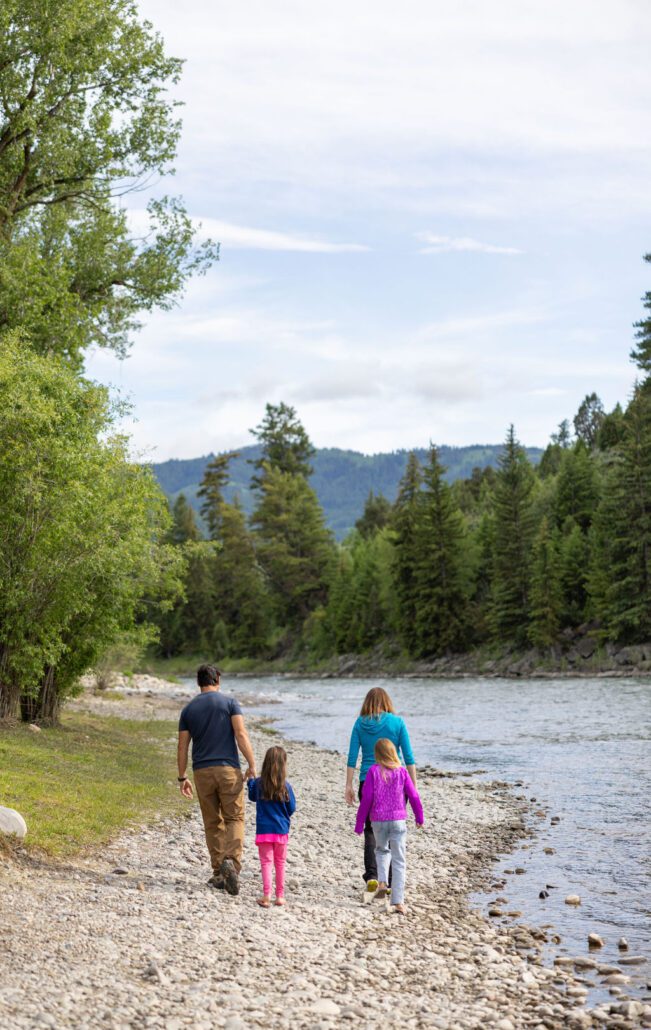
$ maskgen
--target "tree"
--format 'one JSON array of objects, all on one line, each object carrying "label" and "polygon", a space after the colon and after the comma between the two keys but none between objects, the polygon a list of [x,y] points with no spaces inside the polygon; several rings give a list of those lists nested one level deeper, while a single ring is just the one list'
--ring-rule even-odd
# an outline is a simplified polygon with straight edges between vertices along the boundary
[{"label": "tree", "polygon": [[651,639],[651,397],[644,388],[638,386],[625,414],[626,436],[614,455],[615,459],[605,479],[602,501],[597,512],[593,537],[593,561],[590,580],[590,594],[595,611],[605,624],[606,634],[612,639],[631,643]]},{"label": "tree", "polygon": [[603,452],[620,445],[624,439],[626,434],[623,409],[618,401],[612,411],[606,414],[599,430],[597,438],[597,447]]},{"label": "tree", "polygon": [[400,485],[393,516],[394,542],[394,574],[398,613],[398,629],[403,645],[411,655],[418,652],[418,633],[416,628],[418,611],[418,575],[422,504],[422,470],[415,453],[411,452]]},{"label": "tree", "polygon": [[464,564],[464,529],[463,516],[453,500],[451,489],[444,479],[445,468],[440,463],[436,447],[431,446],[428,463],[423,472],[424,487],[421,498],[418,549],[415,575],[417,647],[421,655],[440,655],[460,645],[464,634],[467,604]]},{"label": "tree", "polygon": [[257,556],[267,578],[278,622],[296,634],[311,611],[327,601],[327,586],[335,555],[334,544],[330,531],[325,527],[323,513],[315,493],[301,474],[293,473],[276,466],[264,465],[261,470],[259,502],[252,518]]},{"label": "tree", "polygon": [[162,41],[148,22],[140,22],[133,0],[58,0],[55,6],[32,0],[13,0],[0,9],[0,328],[25,327],[37,352],[63,355],[79,368],[88,346],[108,347],[123,355],[140,312],[171,307],[191,273],[204,270],[218,254],[211,242],[193,247],[194,229],[180,201],[164,197],[149,201],[146,217],[133,227],[116,201],[128,191],[143,191],[151,179],[170,172],[181,127],[167,91],[180,77],[181,61],[165,55]]},{"label": "tree", "polygon": [[224,500],[223,492],[229,481],[229,468],[231,461],[238,457],[237,452],[230,452],[214,457],[206,466],[200,486],[197,492],[197,496],[203,499],[200,512],[208,527],[210,538],[217,541],[220,537],[220,533]]},{"label": "tree", "polygon": [[216,557],[214,591],[217,616],[225,628],[224,652],[232,657],[261,655],[267,647],[271,624],[271,602],[262,571],[257,559],[252,534],[248,531],[244,515],[238,504],[224,504],[221,509],[220,526],[220,549]]},{"label": "tree", "polygon": [[15,716],[20,699],[24,719],[54,722],[61,700],[74,689],[77,679],[112,644],[140,624],[143,637],[151,630],[150,619],[163,595],[173,596],[179,585],[179,565],[174,548],[163,542],[170,523],[168,505],[149,468],[130,460],[125,437],[115,435],[114,422],[120,411],[111,405],[106,390],[78,378],[61,360],[37,356],[14,332],[0,339],[0,622],[0,718]]},{"label": "tree", "polygon": [[494,635],[501,639],[523,643],[529,619],[529,595],[530,551],[533,534],[531,497],[534,480],[532,469],[525,452],[515,437],[514,427],[510,426],[503,453],[500,458],[494,497],[493,546],[493,571],[491,617]]},{"label": "tree", "polygon": [[[637,343],[631,352],[631,359],[648,378],[651,374],[651,291],[647,291],[643,298],[643,304],[649,314],[634,325],[637,330],[636,336]],[[643,257],[646,262],[651,263],[651,252]]]},{"label": "tree", "polygon": [[588,584],[590,564],[589,534],[584,533],[571,517],[566,519],[562,529],[559,543],[560,579],[563,598],[563,624],[569,626],[578,626],[584,621],[588,596]]},{"label": "tree", "polygon": [[303,426],[298,419],[294,408],[282,402],[277,405],[267,404],[264,417],[259,425],[251,431],[258,441],[262,449],[261,457],[253,463],[257,473],[252,477],[252,485],[257,488],[261,487],[266,469],[275,469],[291,475],[299,475],[307,480],[313,471],[309,461],[316,452]]},{"label": "tree", "polygon": [[574,448],[564,451],[562,457],[558,474],[554,507],[558,527],[562,526],[567,518],[571,518],[586,532],[591,522],[597,505],[599,494],[599,487],[595,465],[585,443],[579,438]]},{"label": "tree", "polygon": [[169,534],[169,539],[172,544],[180,545],[190,541],[195,542],[201,539],[201,534],[197,525],[193,510],[186,499],[185,495],[181,492],[176,499],[172,508],[172,525]]},{"label": "tree", "polygon": [[584,398],[573,420],[575,432],[577,439],[583,442],[588,449],[594,448],[598,434],[605,417],[605,412],[603,404],[597,394],[593,392]]},{"label": "tree", "polygon": [[557,432],[551,435],[551,443],[563,449],[569,448],[571,444],[571,433],[568,420],[564,419],[559,423]]},{"label": "tree", "polygon": [[392,507],[389,501],[381,494],[375,496],[371,490],[366,499],[363,515],[355,522],[355,528],[362,537],[370,537],[390,523]]},{"label": "tree", "polygon": [[529,626],[529,637],[534,646],[541,648],[551,647],[557,641],[563,607],[558,544],[558,530],[550,528],[547,519],[543,519],[540,526],[533,546],[530,597],[531,620]]}]

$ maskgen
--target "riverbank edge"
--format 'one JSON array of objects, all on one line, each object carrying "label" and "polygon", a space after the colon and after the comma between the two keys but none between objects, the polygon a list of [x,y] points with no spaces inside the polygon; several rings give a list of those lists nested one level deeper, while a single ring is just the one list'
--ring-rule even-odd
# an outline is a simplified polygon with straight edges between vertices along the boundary
[{"label": "riverbank edge", "polygon": [[[216,661],[224,675],[243,679],[267,676],[299,677],[309,679],[351,678],[368,679],[391,677],[446,679],[480,678],[533,679],[612,678],[651,678],[651,643],[616,647],[612,645],[598,646],[594,641],[584,638],[565,651],[559,649],[543,653],[534,649],[523,651],[508,649],[500,652],[495,649],[486,648],[463,654],[449,655],[434,659],[411,660],[395,652],[380,647],[363,654],[343,654],[316,662],[300,657],[265,660],[244,659]],[[162,677],[193,677],[200,658],[145,659],[138,666],[137,673]]]}]

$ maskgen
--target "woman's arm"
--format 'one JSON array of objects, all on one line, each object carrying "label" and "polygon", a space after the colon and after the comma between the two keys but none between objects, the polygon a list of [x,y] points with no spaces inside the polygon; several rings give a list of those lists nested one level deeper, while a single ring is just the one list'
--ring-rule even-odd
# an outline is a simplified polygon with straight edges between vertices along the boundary
[{"label": "woman's arm", "polygon": [[416,772],[415,759],[412,750],[408,731],[405,722],[401,719],[399,738],[399,748],[401,752],[410,778],[413,784],[416,785]]},{"label": "woman's arm", "polygon": [[357,721],[356,721],[353,727],[351,734],[347,764],[345,792],[345,800],[349,805],[353,805],[355,800],[353,784],[354,773],[361,744]]}]

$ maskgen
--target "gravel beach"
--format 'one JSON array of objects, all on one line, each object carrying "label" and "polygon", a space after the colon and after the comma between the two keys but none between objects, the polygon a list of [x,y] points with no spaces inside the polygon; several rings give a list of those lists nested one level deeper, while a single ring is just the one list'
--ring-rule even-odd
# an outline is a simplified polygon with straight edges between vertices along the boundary
[{"label": "gravel beach", "polygon": [[[250,1027],[285,1028],[379,1027],[494,1028],[620,1027],[651,1026],[651,1006],[620,997],[586,1010],[586,969],[567,961],[552,970],[542,967],[540,931],[517,924],[499,928],[468,906],[468,893],[490,882],[490,860],[526,835],[526,808],[503,784],[476,783],[466,777],[443,777],[425,768],[418,779],[426,817],[424,830],[408,832],[407,917],[395,916],[380,902],[362,905],[362,845],[353,832],[354,813],[342,799],[345,758],[304,744],[286,741],[289,776],[298,795],[287,860],[287,907],[262,910],[254,903],[261,885],[254,836],[253,805],[249,808],[240,896],[233,898],[205,885],[210,871],[198,807],[188,804],[188,816],[133,829],[100,851],[63,865],[20,858],[0,867],[0,940],[4,957],[0,977],[0,1026],[5,1030],[28,1028],[137,1028],[245,1030]],[[152,716],[137,698],[121,702],[86,699],[76,703],[107,713]],[[268,745],[282,740],[254,723],[250,732],[259,763]],[[174,790],[174,744],[170,738],[170,781],[161,790]],[[155,706],[160,715],[172,716],[179,705],[163,701]],[[605,977],[596,960],[591,976]]]}]

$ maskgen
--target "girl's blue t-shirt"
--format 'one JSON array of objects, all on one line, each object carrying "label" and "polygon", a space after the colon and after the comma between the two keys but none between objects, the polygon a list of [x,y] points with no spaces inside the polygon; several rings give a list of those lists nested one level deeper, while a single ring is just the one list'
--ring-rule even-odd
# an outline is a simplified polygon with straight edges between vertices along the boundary
[{"label": "girl's blue t-shirt", "polygon": [[384,713],[379,716],[359,716],[354,725],[351,735],[347,766],[355,769],[360,749],[362,753],[362,761],[360,771],[360,782],[364,782],[368,770],[375,761],[374,750],[377,740],[383,738],[390,739],[402,757],[405,765],[414,765],[415,761],[411,747],[409,736],[404,720],[393,713]]}]

